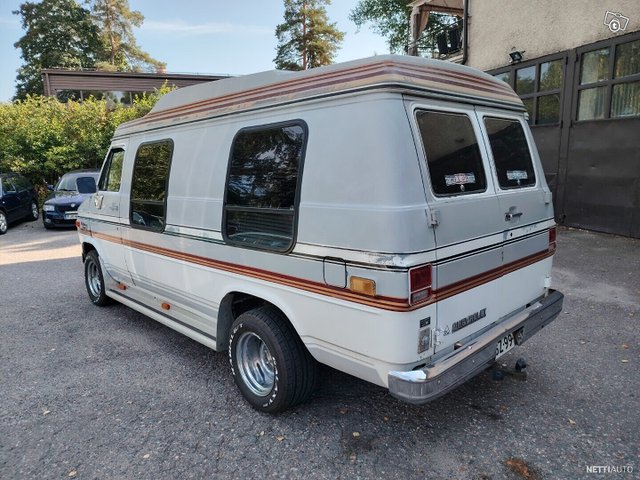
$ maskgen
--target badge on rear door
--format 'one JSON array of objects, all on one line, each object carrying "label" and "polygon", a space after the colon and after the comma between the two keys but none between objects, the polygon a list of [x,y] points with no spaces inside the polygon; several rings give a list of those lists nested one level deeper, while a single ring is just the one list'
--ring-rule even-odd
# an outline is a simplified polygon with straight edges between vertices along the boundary
[{"label": "badge on rear door", "polygon": [[484,308],[479,311],[453,323],[452,326],[452,334],[459,330],[485,317],[486,317],[486,308]]}]

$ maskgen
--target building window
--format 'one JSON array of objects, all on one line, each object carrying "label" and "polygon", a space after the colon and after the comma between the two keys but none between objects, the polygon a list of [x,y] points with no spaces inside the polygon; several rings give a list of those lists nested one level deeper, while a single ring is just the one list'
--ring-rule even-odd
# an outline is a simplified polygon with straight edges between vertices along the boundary
[{"label": "building window", "polygon": [[432,111],[417,111],[416,117],[421,136],[426,158],[433,191],[436,196],[444,196],[459,195],[482,192],[486,190],[486,180],[479,146],[470,120],[467,115]]},{"label": "building window", "polygon": [[529,125],[552,125],[560,123],[561,105],[561,92],[564,74],[564,57],[544,61],[518,68],[512,66],[510,70],[494,74],[494,76],[510,84],[521,98],[529,116]]},{"label": "building window", "polygon": [[122,167],[124,159],[124,150],[120,149],[115,149],[110,152],[103,168],[101,177],[99,183],[99,190],[106,191],[117,192],[120,188]]},{"label": "building window", "polygon": [[170,139],[143,144],[138,148],[135,159],[132,179],[130,217],[131,225],[135,227],[160,232],[164,230],[166,217],[166,197],[170,166],[173,150],[173,143]]},{"label": "building window", "polygon": [[616,44],[582,53],[578,92],[577,121],[640,116],[640,40]]},{"label": "building window", "polygon": [[296,221],[301,169],[306,141],[306,126],[300,122],[289,124],[265,126],[241,130],[233,141],[227,182],[224,213],[224,234],[227,242],[241,246],[285,252],[293,246]]}]

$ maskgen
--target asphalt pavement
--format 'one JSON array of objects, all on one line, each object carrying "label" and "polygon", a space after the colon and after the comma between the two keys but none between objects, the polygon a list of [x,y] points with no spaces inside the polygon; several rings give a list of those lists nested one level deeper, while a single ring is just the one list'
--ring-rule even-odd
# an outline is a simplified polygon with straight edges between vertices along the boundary
[{"label": "asphalt pavement", "polygon": [[526,382],[508,376],[497,382],[489,370],[441,399],[422,407],[400,403],[381,388],[324,367],[319,388],[309,403],[275,416],[257,413],[241,397],[232,380],[226,355],[211,350],[120,304],[98,309],[88,301],[76,231],[45,231],[40,221],[12,226],[0,240],[0,479],[84,478],[89,479],[277,478],[334,479],[524,479],[639,478],[640,464],[640,240],[560,228],[553,278],[554,287],[566,294],[562,316],[526,344],[505,355],[500,362],[513,364],[519,356],[528,359]]}]

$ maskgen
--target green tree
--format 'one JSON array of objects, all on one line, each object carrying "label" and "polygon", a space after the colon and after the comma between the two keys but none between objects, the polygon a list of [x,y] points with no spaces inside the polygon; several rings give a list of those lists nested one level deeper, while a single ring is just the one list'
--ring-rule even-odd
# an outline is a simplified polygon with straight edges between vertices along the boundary
[{"label": "green tree", "polygon": [[52,97],[30,96],[13,103],[0,103],[0,171],[11,171],[23,174],[31,179],[34,184],[41,185],[54,183],[60,175],[70,170],[81,168],[94,168],[100,166],[115,130],[121,123],[141,117],[148,113],[162,95],[170,91],[170,87],[164,86],[153,93],[140,95],[135,98],[133,106],[127,107],[121,105],[111,106],[104,100],[87,99],[82,102],[70,101],[62,103]]},{"label": "green tree", "polygon": [[139,47],[133,33],[133,27],[141,27],[145,17],[138,11],[130,11],[128,0],[86,0],[92,5],[91,10],[94,23],[98,26],[103,46],[102,59],[95,65],[100,69],[115,71],[138,70],[145,68],[164,67],[166,64],[153,58]]},{"label": "green tree", "polygon": [[[370,23],[373,31],[386,38],[391,53],[405,53],[408,46],[412,41],[411,34],[411,9],[408,5],[408,0],[359,0],[354,9],[350,12],[349,19],[355,23],[358,28]],[[425,31],[417,42],[419,47],[425,49],[434,48],[434,39],[428,33],[441,29],[443,25],[451,23],[452,17],[448,15],[436,14],[432,13]]]},{"label": "green tree", "polygon": [[21,50],[21,57],[25,63],[18,69],[16,99],[24,99],[29,94],[43,94],[41,70],[45,68],[59,67],[74,68],[88,68],[93,67],[100,49],[99,31],[91,21],[90,12],[81,6],[74,0],[44,0],[40,2],[25,2],[13,13],[20,16],[22,27],[26,33],[13,45]]},{"label": "green tree", "polygon": [[330,23],[324,6],[330,4],[330,0],[284,0],[284,22],[276,27],[276,35],[278,39],[277,54],[274,60],[277,69],[294,70],[303,70],[332,63],[340,44],[344,38],[344,33],[338,30],[335,23]]}]

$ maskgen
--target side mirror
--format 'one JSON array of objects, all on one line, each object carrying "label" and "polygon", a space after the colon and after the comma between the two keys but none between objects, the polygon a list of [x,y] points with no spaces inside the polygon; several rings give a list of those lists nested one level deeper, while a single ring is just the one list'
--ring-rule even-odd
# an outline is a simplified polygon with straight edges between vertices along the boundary
[{"label": "side mirror", "polygon": [[47,189],[48,191],[52,191],[54,190],[54,186],[49,184],[47,185]]}]

